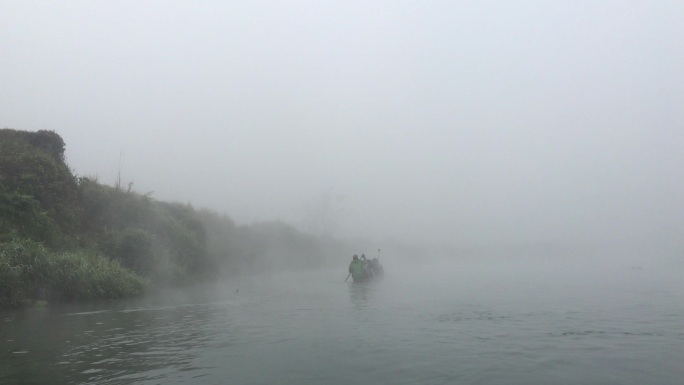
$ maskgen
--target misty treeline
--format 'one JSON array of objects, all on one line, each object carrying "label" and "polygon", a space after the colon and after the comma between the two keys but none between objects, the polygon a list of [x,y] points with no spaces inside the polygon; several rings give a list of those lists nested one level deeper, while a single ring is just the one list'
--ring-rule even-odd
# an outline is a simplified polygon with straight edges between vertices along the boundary
[{"label": "misty treeline", "polygon": [[172,285],[184,285],[239,275],[281,270],[314,268],[322,266],[348,249],[342,240],[302,233],[291,225],[280,222],[267,222],[238,226],[230,217],[205,209],[198,210],[187,204],[158,201],[148,195],[132,191],[131,186],[122,187],[119,180],[114,186],[99,183],[97,178],[74,176],[65,161],[65,143],[59,135],[52,131],[31,132],[0,128],[0,306],[13,306],[34,301],[63,301],[130,296],[140,294],[150,287]]}]

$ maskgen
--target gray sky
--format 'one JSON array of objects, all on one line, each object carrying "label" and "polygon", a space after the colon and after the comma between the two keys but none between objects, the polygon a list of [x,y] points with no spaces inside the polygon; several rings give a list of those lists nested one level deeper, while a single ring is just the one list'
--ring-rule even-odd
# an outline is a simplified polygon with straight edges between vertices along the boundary
[{"label": "gray sky", "polygon": [[121,177],[141,193],[152,191],[156,199],[186,202],[227,213],[240,223],[277,218],[308,229],[322,195],[330,197],[332,220],[328,225],[337,235],[354,235],[446,243],[646,241],[650,243],[675,242],[684,232],[684,3],[680,1],[223,1],[0,1],[0,126],[26,130],[53,129],[66,139],[68,163],[78,175],[95,175],[109,185],[115,180],[122,151]]}]

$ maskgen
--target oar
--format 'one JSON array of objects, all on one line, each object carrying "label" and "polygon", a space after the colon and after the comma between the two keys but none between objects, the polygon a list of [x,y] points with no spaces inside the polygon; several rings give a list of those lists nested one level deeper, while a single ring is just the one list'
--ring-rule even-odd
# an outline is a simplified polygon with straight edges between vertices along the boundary
[{"label": "oar", "polygon": [[346,278],[344,282],[346,283],[346,282],[351,274],[351,271],[348,276]]}]

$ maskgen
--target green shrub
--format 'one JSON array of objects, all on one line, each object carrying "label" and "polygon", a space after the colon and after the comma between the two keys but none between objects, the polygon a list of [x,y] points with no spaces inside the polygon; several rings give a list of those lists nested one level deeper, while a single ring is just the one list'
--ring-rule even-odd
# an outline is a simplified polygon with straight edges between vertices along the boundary
[{"label": "green shrub", "polygon": [[125,266],[139,273],[150,273],[153,268],[152,248],[153,236],[147,232],[141,229],[129,227],[119,231],[112,231],[107,237],[103,245],[103,249],[109,257],[119,261]]},{"label": "green shrub", "polygon": [[243,226],[236,225],[229,217],[207,210],[196,210],[189,204],[162,202],[153,199],[148,195],[122,189],[119,179],[115,187],[98,183],[97,178],[75,177],[65,162],[65,143],[59,135],[52,131],[31,132],[0,128],[0,305],[13,304],[26,299],[68,300],[119,297],[139,293],[145,285],[141,275],[159,285],[185,285],[223,276],[254,273],[266,270],[308,268],[320,266],[326,258],[344,253],[350,248],[328,238],[315,237],[302,233],[292,226],[281,222],[266,222]]},{"label": "green shrub", "polygon": [[26,132],[0,128],[0,214],[2,227],[14,229],[22,237],[43,241],[52,248],[65,249],[73,246],[75,233],[80,229],[79,210],[77,204],[77,187],[75,178],[64,161],[64,143],[59,135],[51,131]]},{"label": "green shrub", "polygon": [[20,301],[31,300],[64,301],[117,298],[141,294],[147,284],[143,278],[123,267],[119,263],[107,259],[96,253],[81,251],[73,253],[53,253],[39,243],[27,240],[16,240],[9,242],[0,243],[0,305],[17,305]]}]

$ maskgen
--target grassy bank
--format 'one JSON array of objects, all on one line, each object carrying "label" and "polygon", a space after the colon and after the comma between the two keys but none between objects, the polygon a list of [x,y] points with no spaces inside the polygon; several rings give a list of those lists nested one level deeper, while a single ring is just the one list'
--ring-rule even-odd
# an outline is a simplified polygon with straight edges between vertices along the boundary
[{"label": "grassy bank", "polygon": [[138,275],[123,267],[117,262],[95,253],[83,251],[73,252],[53,252],[36,242],[25,240],[18,240],[10,242],[0,243],[0,306],[16,306],[23,303],[41,300],[52,302],[97,299],[117,298],[137,295],[141,293],[146,285],[146,281]]},{"label": "grassy bank", "polygon": [[191,285],[200,282],[266,272],[316,268],[341,255],[348,255],[349,245],[332,238],[303,233],[290,224],[277,221],[238,225],[229,216],[205,209],[197,210],[189,203],[164,202],[134,191],[131,183],[124,189],[119,181],[113,186],[100,183],[96,177],[76,176],[66,163],[64,140],[53,131],[31,132],[0,128],[0,308],[38,300],[53,302],[125,297],[142,293],[146,286],[163,287]]}]

